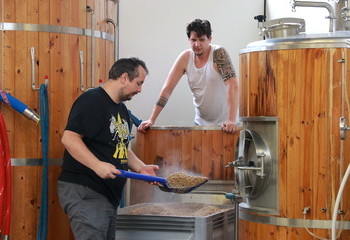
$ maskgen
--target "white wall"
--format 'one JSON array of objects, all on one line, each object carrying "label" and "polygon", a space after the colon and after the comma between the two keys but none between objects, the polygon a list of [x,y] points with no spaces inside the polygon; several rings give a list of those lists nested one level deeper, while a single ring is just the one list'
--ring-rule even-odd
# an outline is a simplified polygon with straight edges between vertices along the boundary
[{"label": "white wall", "polygon": [[[141,93],[137,95],[127,104],[133,113],[144,120],[148,119],[161,88],[174,61],[180,52],[190,47],[185,33],[186,23],[195,18],[205,18],[211,22],[213,31],[213,43],[223,46],[228,50],[238,75],[239,71],[239,51],[251,42],[260,40],[258,24],[254,16],[263,14],[263,0],[179,0],[172,1],[167,0],[119,0],[119,24],[120,48],[119,57],[136,56],[145,61],[149,69],[150,73],[144,85]],[[187,84],[187,78],[183,77],[157,120],[156,125],[171,125],[186,126],[193,125],[194,112],[191,93]],[[305,8],[297,7],[296,12],[292,12],[289,0],[267,0],[267,20],[285,17],[296,17],[306,19],[306,32],[328,32],[329,21],[324,18],[329,14],[324,8]]]},{"label": "white wall", "polygon": [[[137,56],[146,62],[150,73],[144,85],[141,93],[137,95],[127,104],[133,113],[144,120],[148,118],[157,99],[161,88],[174,61],[180,52],[190,47],[185,32],[187,22],[195,18],[206,18],[212,23],[213,37],[212,43],[224,46],[230,54],[237,73],[239,69],[239,50],[243,49],[249,42],[260,40],[259,32],[254,16],[263,14],[263,1],[259,0],[178,0],[174,1],[166,0],[120,0],[119,11],[120,49],[119,57]],[[193,125],[194,113],[191,94],[187,82],[187,78],[183,77],[157,120],[156,125],[173,125],[184,126]]]}]

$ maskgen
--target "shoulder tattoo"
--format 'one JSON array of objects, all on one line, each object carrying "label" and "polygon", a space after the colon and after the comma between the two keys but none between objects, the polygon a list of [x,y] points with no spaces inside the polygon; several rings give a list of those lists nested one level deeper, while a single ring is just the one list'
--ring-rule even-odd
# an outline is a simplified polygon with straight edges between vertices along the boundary
[{"label": "shoulder tattoo", "polygon": [[231,60],[228,54],[224,48],[220,48],[215,50],[214,49],[213,60],[215,64],[216,64],[223,79],[225,81],[233,77],[236,77],[236,73],[233,66],[231,62]]},{"label": "shoulder tattoo", "polygon": [[160,96],[156,104],[157,105],[163,108],[164,108],[168,100],[167,98]]}]

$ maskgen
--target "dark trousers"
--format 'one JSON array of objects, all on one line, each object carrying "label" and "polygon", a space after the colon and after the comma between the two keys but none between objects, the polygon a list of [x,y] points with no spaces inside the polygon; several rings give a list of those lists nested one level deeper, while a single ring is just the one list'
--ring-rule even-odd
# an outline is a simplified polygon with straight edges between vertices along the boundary
[{"label": "dark trousers", "polygon": [[60,204],[62,208],[67,215],[75,238],[75,240],[115,240],[117,208],[110,203],[106,197],[96,192],[85,186],[61,181],[58,181],[58,192]]}]

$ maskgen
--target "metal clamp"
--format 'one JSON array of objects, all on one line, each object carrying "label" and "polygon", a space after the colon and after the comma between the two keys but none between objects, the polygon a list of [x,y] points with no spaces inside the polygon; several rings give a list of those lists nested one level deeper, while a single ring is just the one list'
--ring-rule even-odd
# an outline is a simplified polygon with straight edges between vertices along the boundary
[{"label": "metal clamp", "polygon": [[340,117],[340,136],[341,140],[345,140],[346,136],[346,131],[349,130],[350,130],[350,126],[349,128],[346,124],[346,121],[344,117]]}]

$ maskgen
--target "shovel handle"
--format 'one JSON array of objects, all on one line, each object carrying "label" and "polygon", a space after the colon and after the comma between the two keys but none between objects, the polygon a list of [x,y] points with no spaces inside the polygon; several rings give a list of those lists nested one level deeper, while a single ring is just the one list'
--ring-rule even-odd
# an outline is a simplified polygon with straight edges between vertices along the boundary
[{"label": "shovel handle", "polygon": [[153,176],[143,174],[132,172],[127,171],[118,169],[118,170],[122,173],[116,176],[118,176],[126,178],[130,178],[135,179],[142,180],[150,182],[158,182],[162,184],[167,184],[167,182],[165,178],[164,178]]}]

